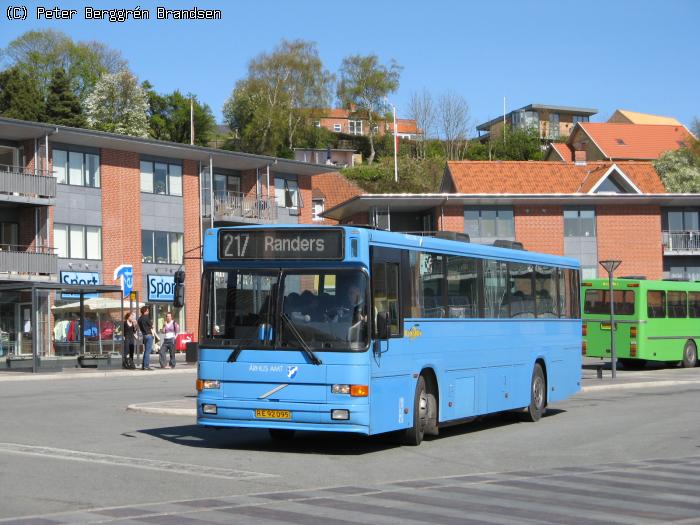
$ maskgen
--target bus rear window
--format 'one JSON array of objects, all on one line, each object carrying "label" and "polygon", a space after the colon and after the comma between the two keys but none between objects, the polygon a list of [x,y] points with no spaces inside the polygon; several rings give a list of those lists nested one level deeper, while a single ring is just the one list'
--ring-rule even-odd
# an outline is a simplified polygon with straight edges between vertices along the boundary
[{"label": "bus rear window", "polygon": [[[608,290],[593,290],[586,290],[585,296],[584,311],[585,314],[610,314],[610,294]],[[614,307],[616,315],[634,315],[635,292],[631,290],[614,290]]]}]

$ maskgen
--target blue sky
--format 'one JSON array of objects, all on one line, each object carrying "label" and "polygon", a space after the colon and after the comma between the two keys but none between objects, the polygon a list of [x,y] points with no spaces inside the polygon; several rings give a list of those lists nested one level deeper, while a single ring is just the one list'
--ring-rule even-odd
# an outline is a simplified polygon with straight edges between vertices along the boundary
[{"label": "blue sky", "polygon": [[[508,111],[529,103],[555,104],[598,108],[599,113],[593,120],[603,121],[617,108],[673,116],[687,124],[700,115],[700,82],[698,24],[700,17],[700,2],[693,0],[643,1],[493,1],[487,2],[354,0],[350,2],[265,0],[218,2],[212,0],[120,2],[105,0],[91,4],[99,8],[140,7],[152,9],[151,21],[120,23],[82,20],[82,7],[90,3],[70,1],[54,2],[65,8],[78,8],[78,17],[72,21],[37,21],[31,13],[28,21],[7,21],[4,11],[13,1],[0,0],[0,48],[29,29],[55,28],[79,40],[100,40],[121,51],[140,80],[149,80],[161,93],[173,90],[191,91],[211,106],[217,118],[237,79],[245,75],[247,61],[259,52],[270,49],[282,38],[315,40],[326,67],[335,72],[345,55],[376,53],[384,62],[393,58],[404,67],[399,91],[391,97],[404,117],[411,92],[425,88],[435,95],[451,90],[464,96],[470,104],[472,126],[501,114],[505,95]],[[158,5],[173,8],[218,8],[223,10],[223,21],[164,22],[153,19]]]}]

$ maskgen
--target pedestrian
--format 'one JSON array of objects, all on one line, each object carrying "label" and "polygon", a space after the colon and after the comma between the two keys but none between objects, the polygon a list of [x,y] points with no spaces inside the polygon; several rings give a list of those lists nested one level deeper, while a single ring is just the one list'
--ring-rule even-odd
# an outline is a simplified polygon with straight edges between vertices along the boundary
[{"label": "pedestrian", "polygon": [[175,368],[176,364],[175,353],[175,339],[179,331],[179,326],[177,322],[173,320],[172,312],[167,312],[165,323],[163,327],[164,339],[160,351],[160,364],[161,368],[167,368],[167,360],[169,355],[170,360],[169,364],[170,368]]},{"label": "pedestrian", "polygon": [[138,325],[143,337],[144,345],[144,350],[142,368],[144,370],[153,370],[150,366],[150,355],[153,349],[154,335],[153,325],[149,313],[149,309],[147,305],[140,308],[141,315],[138,320]]},{"label": "pedestrian", "polygon": [[127,312],[124,318],[123,331],[124,342],[122,367],[125,369],[134,369],[135,365],[133,359],[136,342],[137,324],[132,318],[132,312]]}]

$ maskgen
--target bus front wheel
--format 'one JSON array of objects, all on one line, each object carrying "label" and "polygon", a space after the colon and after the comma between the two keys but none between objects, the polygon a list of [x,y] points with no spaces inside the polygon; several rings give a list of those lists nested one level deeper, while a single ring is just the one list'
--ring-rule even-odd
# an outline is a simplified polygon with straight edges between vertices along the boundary
[{"label": "bus front wheel", "polygon": [[542,368],[540,364],[536,363],[533,370],[530,389],[531,399],[529,406],[526,408],[524,416],[526,421],[535,422],[539,421],[546,411],[546,379]]},{"label": "bus front wheel", "polygon": [[688,341],[684,346],[682,364],[683,368],[692,368],[696,366],[698,358],[696,345],[692,341]]},{"label": "bus front wheel", "polygon": [[431,428],[437,424],[436,403],[433,393],[428,391],[424,375],[420,375],[416,387],[413,410],[413,422],[412,426],[405,430],[403,436],[402,440],[405,445],[414,446],[420,445],[427,430]]}]

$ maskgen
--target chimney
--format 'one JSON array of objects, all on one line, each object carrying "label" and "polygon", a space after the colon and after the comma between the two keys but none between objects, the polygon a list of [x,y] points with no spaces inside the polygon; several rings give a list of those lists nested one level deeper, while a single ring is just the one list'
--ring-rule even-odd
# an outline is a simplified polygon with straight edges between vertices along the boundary
[{"label": "chimney", "polygon": [[575,165],[579,165],[579,166],[588,164],[587,163],[587,159],[586,152],[585,150],[576,150],[578,151],[574,151],[574,161]]}]

